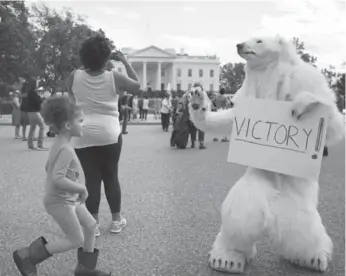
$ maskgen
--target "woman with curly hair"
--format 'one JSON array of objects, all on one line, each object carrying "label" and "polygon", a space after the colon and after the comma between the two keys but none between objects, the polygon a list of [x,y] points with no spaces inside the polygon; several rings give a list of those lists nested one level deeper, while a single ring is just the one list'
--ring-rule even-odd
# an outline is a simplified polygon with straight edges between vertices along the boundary
[{"label": "woman with curly hair", "polygon": [[100,236],[98,215],[101,196],[101,184],[103,180],[105,193],[112,215],[112,223],[110,229],[111,233],[119,233],[126,224],[126,220],[121,214],[121,190],[118,177],[118,166],[122,145],[122,140],[121,129],[119,121],[118,96],[119,91],[126,91],[130,93],[139,89],[140,85],[138,78],[135,72],[121,52],[114,53],[114,59],[122,62],[125,66],[128,76],[106,68],[110,64],[111,50],[108,39],[101,35],[96,35],[85,40],[80,49],[79,53],[83,68],[73,71],[69,76],[67,88],[70,94],[84,113],[84,121],[83,136],[72,140],[77,155],[84,170],[86,185],[89,195],[86,201],[86,205],[89,211],[97,221],[97,226],[96,236]]}]

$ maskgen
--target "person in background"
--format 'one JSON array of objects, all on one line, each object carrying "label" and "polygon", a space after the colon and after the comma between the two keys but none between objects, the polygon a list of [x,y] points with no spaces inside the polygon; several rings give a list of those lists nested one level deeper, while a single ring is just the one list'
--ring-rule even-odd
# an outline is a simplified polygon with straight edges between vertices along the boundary
[{"label": "person in background", "polygon": [[[227,106],[228,101],[226,96],[223,94],[225,94],[225,90],[224,88],[220,88],[219,92],[213,99],[213,103],[215,106],[217,111],[221,110],[226,108]],[[221,142],[229,142],[228,138],[224,136],[224,137],[221,138]],[[218,141],[218,138],[216,137],[214,137],[213,141]]]},{"label": "person in background", "polygon": [[131,119],[130,116],[131,118],[131,111],[129,109],[131,98],[132,95],[128,93],[127,94],[127,110],[126,108],[127,112],[127,119],[128,123]]},{"label": "person in background", "polygon": [[[204,144],[205,137],[205,133],[202,131],[196,128],[192,121],[190,119],[189,121],[189,126],[191,138],[191,148],[195,148],[196,137],[198,133],[199,150],[200,149],[206,149],[206,147]],[[203,87],[199,83],[195,83],[192,88],[192,91],[196,90],[200,90],[203,91]],[[186,106],[186,109],[188,109],[188,106]]]},{"label": "person in background", "polygon": [[170,94],[168,93],[166,93],[162,101],[162,106],[160,111],[161,113],[161,123],[163,131],[168,132],[169,125],[170,119],[171,105],[170,98]]},{"label": "person in background", "polygon": [[159,97],[155,97],[153,102],[155,103],[153,105],[154,109],[154,119],[160,119],[161,117],[160,111],[161,107],[161,103],[162,99]]},{"label": "person in background", "polygon": [[15,139],[19,139],[23,138],[20,135],[21,119],[20,100],[19,95],[19,91],[15,91],[12,95],[12,108],[13,106],[12,113],[12,126],[16,127],[15,128]]},{"label": "person in background", "polygon": [[30,123],[27,111],[27,94],[23,89],[23,85],[21,90],[20,97],[21,101],[20,102],[21,118],[22,132],[22,141],[27,141],[26,132],[27,126],[31,125],[30,124]]},{"label": "person in background", "polygon": [[179,99],[176,94],[175,96],[174,94],[174,96],[171,101],[172,109],[172,119],[173,127],[176,122],[178,116],[177,113],[178,103]]},{"label": "person in background", "polygon": [[190,94],[190,91],[184,94],[181,98],[177,104],[177,111],[176,109],[177,118],[176,122],[173,126],[173,130],[171,135],[170,144],[172,148],[176,147],[178,149],[185,149],[188,143],[189,138],[190,134],[190,126],[189,113],[188,106]]},{"label": "person in background", "polygon": [[[49,126],[49,129],[46,135],[48,136],[46,137],[54,138],[57,134],[52,126]],[[54,93],[52,92],[48,98],[49,99],[53,97],[56,97],[56,93]]]},{"label": "person in background", "polygon": [[195,148],[196,137],[198,133],[199,150],[200,149],[206,149],[206,146],[204,144],[205,135],[204,132],[196,128],[192,122],[193,121],[189,121],[190,125],[191,144],[191,148]]},{"label": "person in background", "polygon": [[122,96],[121,96],[119,101],[118,104],[120,108],[119,109],[121,113],[122,121],[122,134],[128,134],[127,130],[128,118],[128,98],[127,91],[124,91]]},{"label": "person in background", "polygon": [[138,111],[138,99],[136,94],[133,98],[132,103],[132,114],[133,120],[137,119]]},{"label": "person in background", "polygon": [[142,120],[143,118],[143,96],[141,96],[138,100],[139,115],[139,119]]},{"label": "person in background", "polygon": [[144,96],[143,103],[143,116],[142,120],[146,120],[145,121],[147,120],[147,116],[149,108],[149,100],[147,96]]},{"label": "person in background", "polygon": [[68,79],[68,90],[70,97],[74,98],[77,106],[80,108],[84,115],[83,128],[83,136],[73,138],[72,143],[79,160],[82,166],[85,176],[85,182],[89,196],[86,201],[86,206],[97,222],[96,236],[100,236],[99,209],[101,198],[101,186],[103,182],[105,195],[111,212],[111,224],[109,229],[111,233],[120,233],[122,229],[126,226],[126,220],[121,213],[121,187],[119,181],[118,170],[118,166],[121,155],[122,143],[121,127],[119,122],[118,97],[119,91],[124,91],[133,92],[138,91],[140,84],[138,80],[138,76],[125,57],[120,51],[116,52],[114,59],[120,61],[126,69],[127,74],[120,73],[115,70],[109,71],[105,70],[105,65],[111,57],[111,47],[107,38],[101,34],[97,34],[87,39],[83,42],[79,51],[80,58],[85,70],[76,70],[71,73]]},{"label": "person in background", "polygon": [[[42,101],[41,97],[37,94],[36,87],[36,79],[28,79],[24,84],[22,89],[27,93],[27,108],[28,116],[30,124],[30,128],[28,136],[28,148],[32,150],[48,150],[43,145],[44,136],[44,132],[45,126],[44,121],[40,113]],[[35,147],[33,143],[36,126],[40,127],[39,128],[39,132],[38,136],[37,147]]]}]

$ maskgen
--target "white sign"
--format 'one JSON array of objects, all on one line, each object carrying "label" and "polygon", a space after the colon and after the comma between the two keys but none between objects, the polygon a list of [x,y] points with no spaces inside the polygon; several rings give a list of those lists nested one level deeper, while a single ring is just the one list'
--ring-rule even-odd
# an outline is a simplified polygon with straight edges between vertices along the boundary
[{"label": "white sign", "polygon": [[319,106],[303,116],[298,120],[292,116],[292,103],[288,102],[257,99],[244,99],[238,101],[235,110],[235,117],[233,123],[230,145],[228,156],[228,162],[232,162],[243,165],[298,177],[314,180],[318,180],[322,161],[327,125],[327,109]]}]

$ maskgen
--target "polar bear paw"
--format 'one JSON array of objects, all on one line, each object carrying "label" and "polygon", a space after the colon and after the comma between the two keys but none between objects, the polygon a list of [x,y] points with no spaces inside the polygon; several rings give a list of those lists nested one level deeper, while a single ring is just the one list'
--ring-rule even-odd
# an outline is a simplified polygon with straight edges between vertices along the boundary
[{"label": "polar bear paw", "polygon": [[317,254],[314,256],[310,258],[303,259],[293,258],[288,259],[288,261],[297,266],[298,266],[310,269],[316,271],[320,272],[324,272],[327,270],[328,266],[328,258],[327,254],[321,254]]},{"label": "polar bear paw", "polygon": [[210,265],[212,269],[223,272],[227,272],[233,274],[239,274],[244,272],[246,263],[246,259],[244,255],[240,253],[233,251],[222,252],[215,249],[213,249],[209,254],[209,265]]},{"label": "polar bear paw", "polygon": [[303,92],[301,93],[295,97],[292,103],[292,116],[299,120],[304,115],[310,112],[311,111],[320,103],[318,99],[312,94],[308,92]]}]

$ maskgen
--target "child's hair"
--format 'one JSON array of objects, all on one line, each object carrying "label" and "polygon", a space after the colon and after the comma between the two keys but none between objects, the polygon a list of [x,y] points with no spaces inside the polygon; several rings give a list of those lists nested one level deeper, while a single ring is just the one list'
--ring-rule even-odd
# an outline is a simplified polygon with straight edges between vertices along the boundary
[{"label": "child's hair", "polygon": [[45,100],[42,106],[42,115],[44,120],[46,124],[52,127],[57,132],[61,131],[65,124],[66,123],[74,119],[78,115],[79,115],[81,111],[79,108],[71,98],[67,96],[60,96],[54,95]]}]

